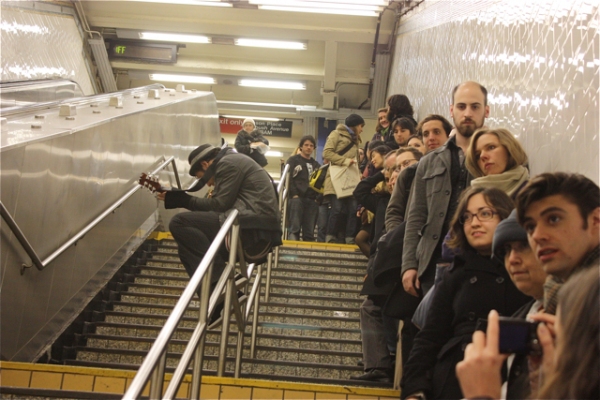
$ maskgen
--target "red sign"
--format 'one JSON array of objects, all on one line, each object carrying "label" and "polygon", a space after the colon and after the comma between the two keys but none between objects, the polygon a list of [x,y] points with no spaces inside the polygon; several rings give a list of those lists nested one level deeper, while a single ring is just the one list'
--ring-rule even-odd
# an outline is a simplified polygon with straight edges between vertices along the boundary
[{"label": "red sign", "polygon": [[226,118],[220,117],[219,119],[221,134],[237,134],[242,128],[243,119],[234,118],[236,119]]}]

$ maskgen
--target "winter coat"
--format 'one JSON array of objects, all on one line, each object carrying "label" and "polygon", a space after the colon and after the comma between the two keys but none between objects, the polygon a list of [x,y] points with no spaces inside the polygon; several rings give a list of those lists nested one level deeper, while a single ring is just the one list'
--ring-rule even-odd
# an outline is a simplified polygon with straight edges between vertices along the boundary
[{"label": "winter coat", "polygon": [[[329,160],[330,165],[343,166],[349,166],[352,159],[353,160],[357,161],[359,156],[358,151],[360,143],[360,137],[353,137],[344,124],[339,124],[334,131],[332,131],[328,137],[325,145],[323,149],[323,158]],[[324,195],[335,195],[335,191],[331,179],[330,169],[328,170],[324,185]],[[351,143],[357,144],[351,148],[343,155],[338,154]]]},{"label": "winter coat", "polygon": [[237,134],[235,142],[235,148],[239,153],[248,155],[262,167],[266,166],[268,163],[266,157],[256,149],[252,149],[250,146],[252,143],[261,142],[269,146],[269,141],[265,138],[263,136],[261,132],[257,130],[248,133],[242,129]]},{"label": "winter coat", "polygon": [[456,257],[454,263],[445,273],[441,282],[437,285],[425,323],[422,329],[417,335],[409,358],[405,367],[401,385],[403,399],[418,392],[423,392],[428,399],[462,399],[463,397],[455,372],[456,364],[464,358],[464,349],[471,340],[478,319],[486,319],[489,312],[493,309],[503,316],[510,316],[531,299],[516,288],[503,265],[496,261],[478,254],[472,250],[468,250]]}]

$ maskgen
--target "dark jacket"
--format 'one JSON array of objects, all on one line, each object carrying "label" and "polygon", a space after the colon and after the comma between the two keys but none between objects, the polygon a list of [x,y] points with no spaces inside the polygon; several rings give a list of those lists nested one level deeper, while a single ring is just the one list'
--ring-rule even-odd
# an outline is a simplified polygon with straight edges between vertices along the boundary
[{"label": "dark jacket", "polygon": [[310,188],[308,184],[311,173],[319,168],[320,164],[312,158],[308,159],[299,154],[290,157],[287,162],[289,166],[290,182],[289,193],[288,198],[292,198],[296,196],[303,198],[308,198],[315,199],[318,193]]},{"label": "dark jacket", "polygon": [[266,166],[268,163],[265,156],[257,150],[251,148],[250,146],[252,143],[261,142],[265,144],[269,145],[268,140],[264,138],[261,132],[257,130],[248,133],[242,129],[237,134],[235,142],[235,148],[239,153],[247,155],[251,157],[255,161],[262,167]]},{"label": "dark jacket", "polygon": [[218,213],[222,224],[233,209],[237,209],[240,216],[240,225],[242,229],[262,229],[272,231],[281,231],[278,202],[273,184],[267,172],[248,157],[230,150],[218,162],[214,177],[215,185],[211,198],[192,197],[186,207],[192,211],[213,211]]},{"label": "dark jacket", "polygon": [[503,316],[510,316],[531,298],[525,295],[515,287],[504,267],[490,258],[481,256],[469,249],[461,255],[456,256],[453,266],[448,268],[433,297],[424,327],[417,335],[408,361],[405,367],[401,385],[403,399],[418,392],[424,392],[427,399],[459,399],[463,398],[455,372],[456,364],[463,359],[465,346],[470,343],[478,318],[486,319],[490,310],[495,309]]},{"label": "dark jacket", "polygon": [[411,189],[418,165],[418,162],[404,169],[398,177],[387,208],[385,218],[385,225],[386,231],[390,231],[396,227],[404,221],[407,214],[408,206],[410,198]]},{"label": "dark jacket", "polygon": [[374,175],[366,178],[359,182],[353,193],[353,194],[356,199],[358,204],[362,205],[367,210],[375,214],[372,224],[371,239],[372,237],[372,247],[379,239],[384,231],[385,212],[390,198],[389,193],[372,193],[373,190],[379,183],[384,181],[384,176],[382,172],[378,172]]},{"label": "dark jacket", "polygon": [[[526,355],[516,354],[514,358],[509,372],[506,397],[508,399],[526,399],[530,397],[531,389],[529,375],[528,359]],[[532,300],[524,305],[512,315],[513,318],[526,319],[527,316],[531,308],[536,300]]]}]

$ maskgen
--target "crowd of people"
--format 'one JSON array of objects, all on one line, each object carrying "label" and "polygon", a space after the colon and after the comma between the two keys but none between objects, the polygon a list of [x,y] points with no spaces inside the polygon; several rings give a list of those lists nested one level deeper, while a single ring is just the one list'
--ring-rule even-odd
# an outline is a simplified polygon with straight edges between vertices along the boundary
[{"label": "crowd of people", "polygon": [[[322,167],[312,156],[317,144],[313,136],[302,136],[296,154],[288,159],[290,177],[287,230],[289,240],[355,244],[368,259],[360,314],[364,373],[352,378],[361,381],[389,383],[393,380],[397,348],[402,352],[402,399],[562,398],[600,398],[599,266],[600,246],[600,187],[584,175],[556,172],[530,177],[528,156],[516,137],[506,129],[484,126],[490,112],[486,87],[470,81],[456,85],[451,94],[450,114],[453,123],[436,113],[415,121],[413,107],[406,95],[390,95],[387,108],[379,109],[376,133],[363,144],[364,118],[352,113],[330,133],[321,154],[327,167],[322,191],[310,186],[311,175]],[[199,199],[177,191],[160,195],[167,208],[182,207],[192,211],[174,216],[170,226],[184,266],[192,275],[224,217],[233,208],[240,210],[245,241],[260,254],[281,242],[276,194],[264,168],[268,142],[256,129],[253,120],[246,120],[236,140],[236,151],[203,145],[190,154],[191,174],[216,187],[211,198]],[[530,328],[526,349],[509,355],[517,338],[508,335],[507,324],[517,321]],[[225,254],[218,255],[214,266],[222,271]]]},{"label": "crowd of people", "polygon": [[[355,243],[368,259],[366,275],[361,295],[366,296],[360,308],[364,373],[352,379],[388,383],[393,380],[398,339],[400,335],[403,370],[401,385],[403,399],[520,398],[600,398],[599,301],[600,188],[590,179],[577,174],[547,173],[530,178],[528,156],[516,137],[506,129],[486,127],[485,122],[490,113],[486,88],[476,82],[463,82],[451,92],[450,121],[434,113],[417,122],[408,97],[395,94],[388,99],[388,107],[378,110],[377,129],[370,141],[363,142],[364,119],[352,114],[329,135],[322,156],[332,165],[359,169],[360,177],[351,196],[339,193],[330,180],[339,179],[329,173],[324,197],[304,186],[319,208],[317,219],[311,211],[311,224],[302,227],[302,239],[313,241],[315,224],[327,233],[316,240],[340,243]],[[505,317],[537,322],[537,338],[543,351],[501,354],[502,326]],[[289,232],[298,240],[299,223]],[[315,161],[305,152],[303,163]],[[328,218],[321,218],[323,206]]]}]

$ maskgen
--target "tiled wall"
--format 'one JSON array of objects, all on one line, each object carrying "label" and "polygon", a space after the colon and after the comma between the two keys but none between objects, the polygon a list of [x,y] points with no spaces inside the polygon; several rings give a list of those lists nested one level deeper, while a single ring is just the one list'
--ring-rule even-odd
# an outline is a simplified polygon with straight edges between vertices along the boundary
[{"label": "tiled wall", "polygon": [[81,35],[75,21],[73,8],[65,4],[57,5],[46,3],[26,1],[22,2],[14,2],[2,1],[0,31],[1,39],[1,51],[2,57],[0,71],[0,80],[4,82],[36,80],[58,77],[72,80],[80,85],[82,92],[87,96],[95,93],[94,88],[90,79],[90,74],[83,55],[83,43]]},{"label": "tiled wall", "polygon": [[532,174],[548,171],[560,171],[579,172],[599,183],[599,72],[600,64],[598,28],[599,24],[598,0],[538,0],[534,1],[512,0],[425,0],[413,12],[401,18],[388,94],[403,93],[409,97],[420,119],[430,113],[441,114],[449,118],[450,92],[456,84],[466,80],[475,80],[486,86],[489,92],[490,117],[485,123],[491,127],[506,127],[520,139],[529,155]]}]

